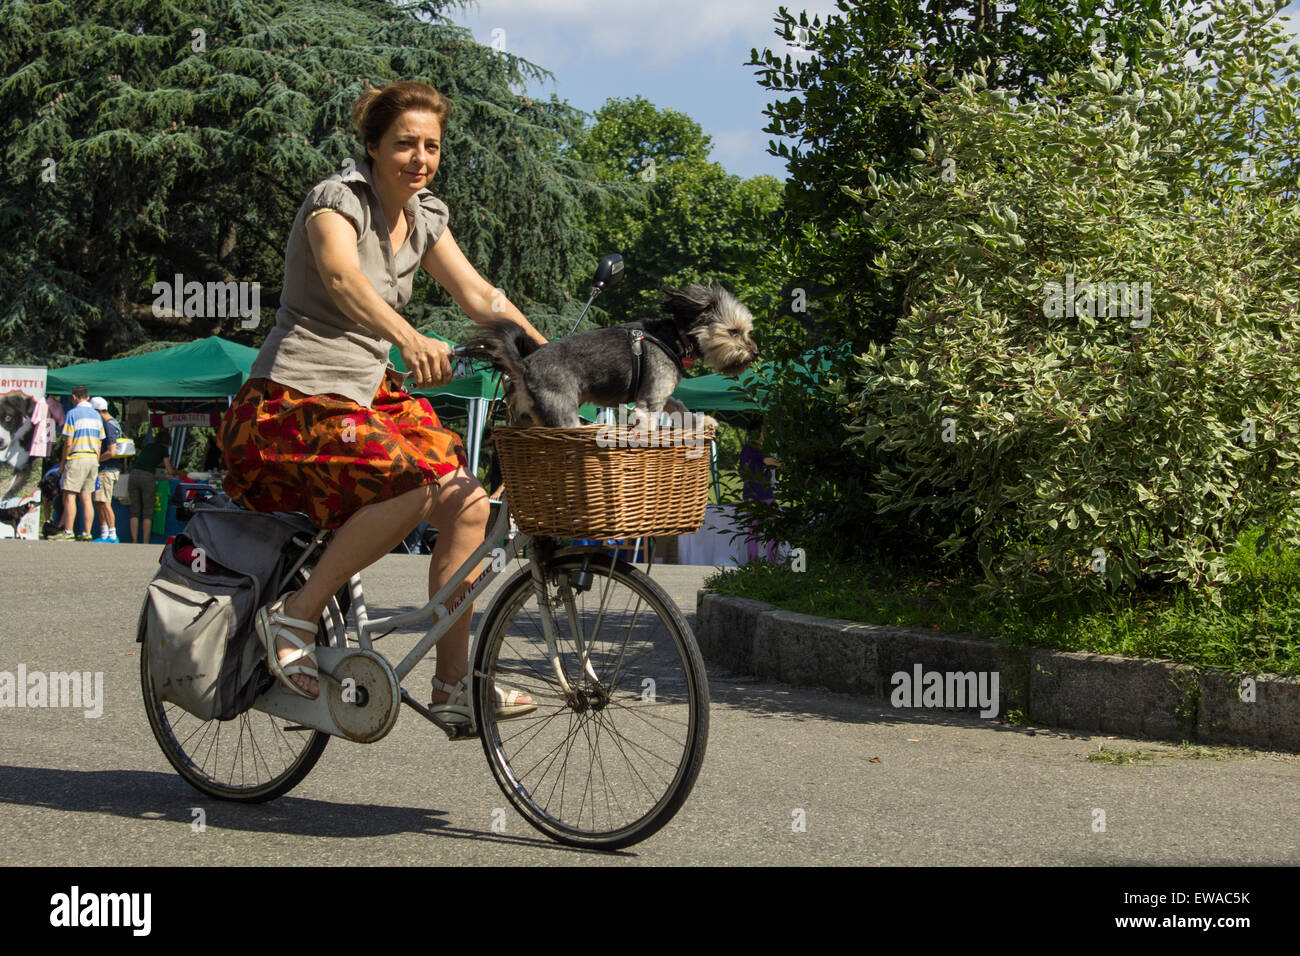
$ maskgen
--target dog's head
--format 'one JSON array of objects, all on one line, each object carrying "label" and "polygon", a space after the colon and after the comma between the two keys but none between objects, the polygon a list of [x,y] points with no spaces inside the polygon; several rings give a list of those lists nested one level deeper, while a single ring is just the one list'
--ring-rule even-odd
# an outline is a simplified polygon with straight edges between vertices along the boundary
[{"label": "dog's head", "polygon": [[703,362],[724,374],[737,374],[749,366],[760,355],[753,337],[753,318],[748,309],[723,287],[715,283],[705,285],[696,283],[676,290],[664,289],[663,307],[695,345]]},{"label": "dog's head", "polygon": [[35,406],[35,401],[31,396],[15,391],[0,397],[0,454],[9,453],[20,450],[25,452],[29,451],[31,438],[34,433],[34,427],[31,422],[31,416]]}]

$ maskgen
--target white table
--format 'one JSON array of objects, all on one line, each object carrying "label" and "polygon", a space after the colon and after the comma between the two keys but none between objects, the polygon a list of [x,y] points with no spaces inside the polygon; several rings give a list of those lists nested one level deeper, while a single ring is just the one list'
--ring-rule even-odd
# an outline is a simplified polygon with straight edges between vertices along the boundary
[{"label": "white table", "polygon": [[[737,530],[734,505],[708,504],[704,524],[697,533],[677,537],[678,563],[684,565],[704,565],[734,567],[748,563],[747,532],[733,538]],[[778,557],[788,551],[788,546],[782,545]],[[766,548],[760,544],[759,556],[766,555]]]}]

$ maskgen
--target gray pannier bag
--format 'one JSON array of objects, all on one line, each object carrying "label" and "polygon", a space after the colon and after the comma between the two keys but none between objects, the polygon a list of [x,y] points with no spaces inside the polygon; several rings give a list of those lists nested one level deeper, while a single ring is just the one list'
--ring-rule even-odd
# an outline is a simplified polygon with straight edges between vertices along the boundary
[{"label": "gray pannier bag", "polygon": [[229,720],[248,710],[259,695],[274,683],[253,623],[257,609],[270,602],[302,549],[291,542],[296,534],[311,540],[318,531],[305,516],[292,513],[259,513],[236,507],[222,494],[206,505],[196,505],[188,525],[163,551],[159,570],[149,585],[139,621],[137,641],[145,642],[154,692],[159,700],[172,702],[199,718]]}]

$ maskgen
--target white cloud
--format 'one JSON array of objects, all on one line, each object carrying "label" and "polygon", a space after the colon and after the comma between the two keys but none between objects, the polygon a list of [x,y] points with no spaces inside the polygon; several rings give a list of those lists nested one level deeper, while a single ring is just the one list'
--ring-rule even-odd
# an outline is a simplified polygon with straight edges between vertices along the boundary
[{"label": "white cloud", "polygon": [[729,170],[739,169],[748,169],[767,161],[767,144],[771,137],[756,126],[736,129],[709,131],[714,146],[709,158]]},{"label": "white cloud", "polygon": [[[641,0],[612,4],[605,0],[498,0],[447,12],[453,21],[470,27],[480,42],[491,43],[491,31],[498,27],[505,31],[506,50],[553,70],[578,56],[590,62],[634,54],[645,67],[656,68],[703,56],[720,47],[742,43],[746,46],[777,48],[773,21],[777,0],[711,0],[701,5],[698,0]],[[798,10],[807,9],[810,23],[815,13],[824,17],[835,9],[834,2],[824,1],[805,5],[787,4],[797,17]]]}]

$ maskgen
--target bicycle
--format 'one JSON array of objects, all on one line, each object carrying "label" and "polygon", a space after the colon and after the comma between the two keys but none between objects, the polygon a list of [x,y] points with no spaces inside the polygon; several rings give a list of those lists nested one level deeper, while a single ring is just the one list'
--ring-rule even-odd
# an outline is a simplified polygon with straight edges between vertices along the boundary
[{"label": "bicycle", "polygon": [[[673,600],[648,575],[597,546],[563,545],[560,539],[522,534],[510,515],[507,489],[490,517],[487,537],[437,594],[417,610],[371,619],[357,573],[326,607],[316,637],[321,693],[313,701],[295,696],[277,682],[232,721],[203,720],[158,699],[150,678],[147,645],[141,645],[141,681],[150,726],[170,764],[196,789],[213,798],[252,803],[280,797],[306,778],[332,736],[362,743],[376,742],[392,731],[403,703],[444,731],[451,741],[479,737],[494,778],[513,807],[536,829],[564,845],[615,850],[645,840],[668,822],[686,800],[700,771],[707,743],[709,695],[705,667],[693,634]],[[481,591],[515,559],[528,561],[494,595],[471,642],[472,720],[467,724],[445,722],[414,699],[400,683],[440,640]],[[298,554],[278,584],[277,595],[300,587],[329,541],[331,531],[293,538]],[[434,621],[419,643],[394,666],[373,644],[395,629],[430,619]],[[538,710],[507,720],[496,719],[496,688],[530,694]],[[457,584],[478,571],[464,593],[452,601]],[[356,627],[348,631],[349,608]]]}]

